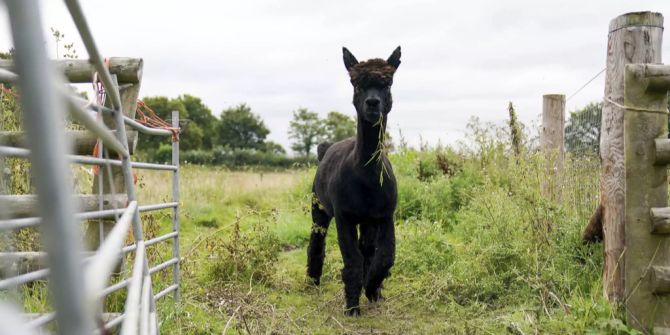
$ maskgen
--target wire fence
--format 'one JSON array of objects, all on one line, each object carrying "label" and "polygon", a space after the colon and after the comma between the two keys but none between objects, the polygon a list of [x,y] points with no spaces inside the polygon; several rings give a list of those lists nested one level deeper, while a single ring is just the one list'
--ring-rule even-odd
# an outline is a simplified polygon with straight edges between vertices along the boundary
[{"label": "wire fence", "polygon": [[[18,86],[19,93],[12,96],[21,102],[22,132],[17,134],[18,140],[10,142],[11,134],[3,133],[0,149],[0,171],[11,160],[28,160],[30,164],[30,182],[34,184],[37,195],[9,194],[11,183],[3,179],[0,200],[0,246],[10,249],[0,253],[0,334],[27,334],[56,329],[62,334],[106,333],[110,330],[120,328],[120,334],[157,334],[159,329],[155,301],[173,292],[175,300],[179,300],[179,114],[173,111],[172,123],[147,126],[127,115],[135,105],[136,97],[130,100],[133,84],[120,90],[123,69],[115,68],[99,53],[81,8],[76,0],[65,1],[90,57],[78,70],[61,67],[66,79],[46,57],[38,0],[6,0],[15,48],[14,62],[0,63],[0,83]],[[167,170],[172,172],[172,198],[170,202],[145,205],[138,204],[133,169]],[[172,164],[132,162],[132,137],[126,126],[147,135],[163,136],[172,139]],[[63,121],[69,113],[72,123],[92,134],[96,145],[92,154],[68,153],[68,139],[74,132],[64,132]],[[171,209],[172,226],[169,233],[146,240],[140,213]],[[70,164],[98,166],[94,173],[95,194],[73,196],[73,181]],[[30,228],[39,228],[39,237],[45,251],[12,251],[12,240]],[[85,253],[78,223],[86,220],[97,220],[99,237],[97,251]],[[93,101],[85,101],[66,86],[67,82],[89,81],[99,88]],[[165,241],[172,241],[172,256],[158,264],[149,264],[148,248]],[[124,308],[111,313],[104,308],[105,297],[124,289],[125,295]],[[23,294],[22,288],[42,295],[30,301],[36,306],[19,305],[24,309],[41,311],[33,314],[12,312]],[[172,283],[158,292],[154,292],[153,274],[172,267]],[[118,271],[118,265],[133,265],[130,271]],[[107,231],[103,219],[113,221]],[[52,302],[52,312],[47,311],[48,301]],[[136,75],[141,77],[141,62]],[[85,80],[80,79],[83,67]]]},{"label": "wire fence", "polygon": [[[562,180],[563,200],[570,215],[587,221],[599,204],[600,178],[601,169],[600,158],[600,141],[602,110],[602,102],[593,102],[582,108],[570,112],[565,123],[564,134],[564,144],[565,154]],[[602,69],[567,98],[569,100],[590,84],[597,78],[604,73],[606,69]]]},{"label": "wire fence", "polygon": [[566,208],[576,217],[588,219],[598,205],[599,197],[601,165],[599,155],[599,150],[601,115],[601,103],[592,103],[580,110],[571,112],[565,126],[565,141],[564,145],[566,153],[564,161],[563,187],[564,193],[563,201],[567,204]]}]

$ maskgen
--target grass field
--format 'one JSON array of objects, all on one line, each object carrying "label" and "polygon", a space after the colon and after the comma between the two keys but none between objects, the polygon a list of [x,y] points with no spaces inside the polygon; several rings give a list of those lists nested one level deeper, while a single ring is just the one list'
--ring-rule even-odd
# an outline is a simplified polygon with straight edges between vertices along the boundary
[{"label": "grass field", "polygon": [[[182,302],[175,306],[170,296],[159,303],[162,333],[175,334],[431,334],[634,334],[602,298],[602,250],[600,246],[583,246],[578,235],[586,220],[559,203],[553,203],[539,196],[542,163],[534,153],[525,153],[521,160],[510,157],[504,144],[492,142],[492,146],[479,145],[473,149],[404,150],[391,156],[399,184],[399,206],[397,212],[397,254],[391,277],[385,283],[384,302],[373,304],[362,298],[362,317],[350,318],[343,315],[343,287],[339,277],[342,264],[333,224],[328,234],[326,263],[321,287],[315,287],[307,283],[305,271],[307,245],[311,224],[308,210],[311,200],[310,187],[314,169],[279,172],[234,172],[214,167],[184,166],[181,172],[182,221],[181,228],[182,272]],[[169,173],[144,173],[140,177],[140,197],[145,204],[169,197]],[[170,229],[167,218],[159,218],[160,230]],[[168,272],[157,280],[163,288],[169,278]],[[168,254],[167,244],[157,255]]]},{"label": "grass field", "polygon": [[[552,201],[540,195],[546,161],[527,144],[519,154],[514,154],[501,128],[472,123],[467,144],[419,150],[399,148],[390,156],[398,183],[398,206],[396,212],[396,262],[384,286],[385,301],[373,304],[362,297],[362,317],[352,318],[343,316],[343,286],[340,279],[342,264],[333,223],[328,233],[326,261],[320,287],[309,284],[306,277],[306,251],[311,225],[311,184],[315,167],[276,172],[232,171],[223,168],[184,165],[180,171],[181,201],[181,301],[176,305],[170,295],[157,302],[162,334],[587,334],[640,334],[625,325],[620,311],[612,308],[602,297],[602,245],[584,245],[579,238],[595,200],[593,169],[571,169],[570,161],[560,188],[563,201]],[[171,200],[171,173],[140,170],[138,174],[138,194],[143,205]],[[25,286],[16,297],[27,313],[42,313],[51,310],[44,281]],[[169,210],[141,215],[147,240],[172,230]],[[149,247],[147,255],[152,266],[171,258],[171,241]],[[106,298],[106,311],[122,311],[127,293],[122,289]],[[170,285],[173,273],[169,268],[153,275],[155,293]],[[37,234],[16,235],[16,244],[27,250],[39,249]],[[124,275],[129,276],[131,258],[125,259]]]}]

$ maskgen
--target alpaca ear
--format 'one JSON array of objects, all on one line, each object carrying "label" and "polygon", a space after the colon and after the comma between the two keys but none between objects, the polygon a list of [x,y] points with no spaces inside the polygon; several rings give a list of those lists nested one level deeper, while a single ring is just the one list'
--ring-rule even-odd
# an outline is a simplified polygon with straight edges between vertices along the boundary
[{"label": "alpaca ear", "polygon": [[387,60],[387,63],[397,69],[401,63],[400,59],[401,55],[401,48],[402,47],[398,46],[389,57]]},{"label": "alpaca ear", "polygon": [[351,67],[359,63],[358,62],[354,55],[345,47],[342,48],[343,54],[343,60],[347,71],[349,71]]}]

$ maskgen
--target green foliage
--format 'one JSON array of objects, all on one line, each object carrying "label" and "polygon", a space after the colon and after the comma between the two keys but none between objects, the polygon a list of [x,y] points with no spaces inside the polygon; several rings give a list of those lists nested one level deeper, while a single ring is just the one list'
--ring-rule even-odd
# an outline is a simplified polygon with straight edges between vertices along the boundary
[{"label": "green foliage", "polygon": [[[3,170],[0,176],[0,188],[12,194],[31,194],[32,186],[30,175],[30,162],[22,158],[7,158],[3,160]],[[22,131],[22,126],[21,121],[22,115],[22,111],[16,98],[10,94],[4,92],[0,92],[0,130],[5,131]],[[6,89],[13,89],[12,85],[3,84]],[[31,242],[30,245],[36,245]],[[31,241],[35,239],[31,238]]]},{"label": "green foliage", "polygon": [[323,125],[323,121],[319,118],[317,113],[304,108],[300,108],[293,112],[293,118],[290,122],[289,127],[289,138],[293,141],[291,148],[296,152],[305,157],[309,157],[313,149],[318,143],[322,141],[325,133]]},{"label": "green foliage", "polygon": [[[544,198],[539,192],[546,161],[523,140],[517,158],[508,125],[497,126],[472,119],[468,126],[467,136],[459,145],[418,150],[406,148],[389,155],[398,181],[399,200],[396,215],[396,262],[391,275],[384,284],[385,301],[375,304],[362,300],[362,318],[343,318],[342,311],[341,257],[337,243],[337,233],[333,222],[326,239],[326,261],[320,287],[307,284],[305,272],[306,250],[311,224],[309,209],[314,168],[273,172],[232,172],[220,167],[184,166],[180,172],[182,180],[182,218],[180,234],[182,250],[182,304],[173,304],[169,297],[158,302],[162,333],[199,334],[213,333],[326,334],[334,333],[501,334],[639,334],[624,323],[621,313],[611,307],[602,296],[602,245],[582,245],[579,234],[588,218],[568,210],[572,203],[555,202]],[[216,146],[213,150],[186,150],[181,157],[199,157],[207,163],[241,160],[267,153],[257,150],[233,150]],[[169,191],[161,172],[143,172],[142,181],[146,186],[137,193],[143,203],[155,203]],[[25,293],[26,311],[43,312],[46,294],[39,292]],[[145,227],[150,235],[170,231],[170,220],[156,219],[160,225]],[[169,273],[155,276],[156,292],[170,284]],[[169,258],[169,253],[151,254],[155,261]],[[168,158],[169,145],[156,149]],[[578,191],[568,188],[563,190],[565,198]]]},{"label": "green foliage", "polygon": [[260,150],[265,152],[284,155],[286,154],[286,150],[280,144],[273,141],[265,141],[263,144],[262,148]]},{"label": "green foliage", "polygon": [[208,240],[205,247],[208,252],[211,263],[209,274],[214,281],[222,281],[239,280],[257,282],[265,282],[270,278],[274,271],[280,248],[279,240],[264,223],[254,224],[249,232],[241,232],[239,216],[234,224],[232,231],[227,237],[219,237]]},{"label": "green foliage", "polygon": [[[165,120],[170,120],[172,111],[179,111],[180,119],[182,121],[182,132],[180,135],[180,150],[210,149],[214,143],[216,119],[212,114],[210,109],[202,102],[200,98],[185,94],[175,98],[170,98],[162,96],[147,97],[143,98],[144,103],[155,112],[158,117]],[[156,136],[144,136],[140,135],[138,143],[138,149],[146,154],[152,159],[161,144],[165,144],[169,142],[166,137]]]},{"label": "green foliage", "polygon": [[14,55],[14,48],[10,48],[7,52],[0,52],[0,59],[12,59]]},{"label": "green foliage", "polygon": [[[222,147],[216,147],[212,150],[194,150],[184,151],[180,153],[180,158],[182,163],[201,165],[215,165],[224,166],[230,168],[256,167],[279,168],[287,168],[305,166],[316,163],[313,157],[309,158],[301,157],[289,157],[282,153],[246,149],[232,150]],[[169,162],[171,158],[171,150],[170,146],[166,145],[160,147],[156,154],[155,159],[160,162]]]},{"label": "green foliage", "polygon": [[[178,99],[173,99],[162,96],[156,96],[152,97],[145,97],[141,100],[155,112],[158,117],[165,120],[170,119],[172,111],[179,111],[180,119],[188,118],[188,114],[183,103]],[[202,133],[195,130],[196,134],[192,133],[193,127],[187,125],[180,136],[180,148],[185,150],[198,148],[202,143]],[[159,136],[144,136],[140,135],[138,139],[138,149],[144,151],[153,152],[158,149],[160,143],[167,143],[167,138]]]},{"label": "green foliage", "polygon": [[[68,59],[74,59],[79,58],[73,42],[67,43],[64,42],[63,46],[64,50],[63,58]],[[58,29],[50,28],[53,37],[55,41],[56,53],[55,57],[59,59],[60,49],[60,42],[65,38],[65,34],[61,33]]]},{"label": "green foliage", "polygon": [[323,121],[324,127],[325,139],[330,142],[334,143],[353,136],[356,134],[356,123],[355,119],[336,111],[331,111]]},{"label": "green foliage", "polygon": [[[396,213],[398,218],[410,220],[424,219],[438,224],[446,228],[452,227],[458,220],[456,215],[461,208],[468,203],[472,193],[477,186],[481,184],[481,176],[473,170],[468,169],[455,171],[457,165],[458,155],[452,151],[436,151],[422,152],[411,149],[407,149],[404,153],[390,155],[398,183],[398,206]],[[447,163],[450,159],[454,163]]]},{"label": "green foliage", "polygon": [[426,221],[416,221],[411,219],[403,222],[403,228],[398,230],[398,234],[397,259],[394,266],[394,270],[401,273],[421,275],[441,272],[444,268],[449,266],[454,262],[455,252],[454,247],[449,240],[442,227]]},{"label": "green foliage", "polygon": [[[144,98],[145,104],[155,112],[159,118],[169,119],[173,110],[179,111],[182,125],[182,132],[180,136],[180,148],[182,161],[198,164],[219,164],[232,167],[257,164],[271,167],[276,166],[289,167],[296,161],[285,156],[285,149],[277,143],[265,140],[269,131],[259,116],[251,112],[251,108],[244,104],[224,110],[219,119],[212,115],[211,111],[199,98],[189,95],[182,95],[174,99],[159,96]],[[140,136],[138,146],[141,155],[144,159],[161,162],[169,162],[171,158],[171,149],[169,143],[164,137],[151,136]]]},{"label": "green foliage", "polygon": [[508,107],[509,117],[509,124],[511,139],[511,143],[515,154],[519,155],[521,151],[522,143],[523,139],[522,138],[523,134],[520,128],[520,123],[518,122],[516,112],[513,105],[510,100]]},{"label": "green foliage", "polygon": [[[209,108],[204,104],[200,98],[186,94],[185,93],[177,98],[183,105],[188,114],[189,124],[191,123],[197,126],[198,130],[202,132],[201,149],[211,149],[216,142],[216,130],[217,120]],[[187,124],[185,131],[192,131]]]},{"label": "green foliage", "polygon": [[265,138],[270,132],[260,117],[252,112],[250,107],[243,103],[235,107],[229,108],[223,111],[220,117],[220,122],[218,126],[218,139],[217,144],[233,149],[264,149]]}]

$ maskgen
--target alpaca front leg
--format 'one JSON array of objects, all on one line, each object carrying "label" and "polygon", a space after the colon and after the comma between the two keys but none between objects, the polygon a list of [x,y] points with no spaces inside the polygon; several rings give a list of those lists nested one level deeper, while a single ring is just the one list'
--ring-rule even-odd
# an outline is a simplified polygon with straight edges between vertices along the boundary
[{"label": "alpaca front leg", "polygon": [[322,272],[325,255],[325,241],[328,228],[331,218],[326,212],[319,208],[319,204],[312,204],[312,214],[313,224],[307,254],[307,273],[312,282],[316,285],[319,285]]},{"label": "alpaca front leg", "polygon": [[388,218],[381,222],[377,233],[376,246],[376,251],[366,279],[365,288],[365,292],[366,296],[370,301],[374,302],[382,299],[381,292],[381,285],[383,281],[389,274],[390,268],[393,266],[395,257],[395,230],[394,223],[392,218]]},{"label": "alpaca front leg", "polygon": [[361,223],[360,228],[359,247],[364,259],[363,270],[364,282],[366,281],[373,258],[374,260],[376,238],[377,234],[378,226],[377,224],[367,223]]},{"label": "alpaca front leg", "polygon": [[336,217],[336,222],[338,234],[338,241],[343,260],[344,266],[342,273],[342,278],[345,288],[345,300],[346,304],[345,311],[345,315],[352,316],[356,316],[360,315],[360,311],[359,300],[362,288],[363,280],[363,257],[357,245],[357,232],[355,223],[351,220],[347,220],[341,217]]}]

